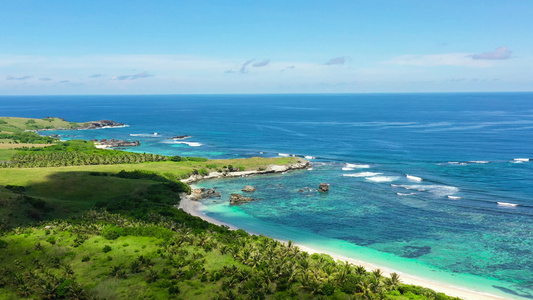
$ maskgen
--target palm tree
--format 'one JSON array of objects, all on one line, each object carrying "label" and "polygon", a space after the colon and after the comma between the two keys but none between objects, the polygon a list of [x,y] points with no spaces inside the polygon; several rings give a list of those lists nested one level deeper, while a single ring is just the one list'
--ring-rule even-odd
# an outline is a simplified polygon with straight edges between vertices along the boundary
[{"label": "palm tree", "polygon": [[366,275],[366,269],[362,266],[358,265],[360,266],[356,266],[355,268],[355,272],[360,275]]},{"label": "palm tree", "polygon": [[390,276],[390,278],[387,278],[386,283],[387,281],[388,289],[391,290],[395,290],[401,282],[400,280],[400,276],[396,273],[391,273]]}]

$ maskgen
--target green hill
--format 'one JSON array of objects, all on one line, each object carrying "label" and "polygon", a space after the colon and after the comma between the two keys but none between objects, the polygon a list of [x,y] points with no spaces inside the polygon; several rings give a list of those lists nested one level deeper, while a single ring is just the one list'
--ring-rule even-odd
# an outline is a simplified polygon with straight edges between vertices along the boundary
[{"label": "green hill", "polygon": [[425,288],[401,284],[398,277],[387,278],[378,270],[366,270],[362,267],[334,261],[330,256],[304,253],[290,243],[285,244],[266,237],[250,235],[241,230],[233,231],[209,223],[175,208],[180,200],[180,193],[190,193],[190,187],[178,180],[194,174],[204,174],[215,171],[261,170],[272,164],[286,164],[295,162],[298,158],[261,158],[222,160],[156,156],[158,160],[141,163],[131,159],[127,164],[92,160],[69,166],[42,167],[38,160],[49,160],[51,164],[71,162],[85,154],[105,156],[127,157],[128,153],[112,150],[100,150],[83,141],[72,141],[43,149],[30,149],[18,150],[12,156],[4,155],[10,164],[17,154],[31,155],[38,167],[27,168],[12,164],[0,169],[0,299],[328,299],[451,299],[446,296]]}]

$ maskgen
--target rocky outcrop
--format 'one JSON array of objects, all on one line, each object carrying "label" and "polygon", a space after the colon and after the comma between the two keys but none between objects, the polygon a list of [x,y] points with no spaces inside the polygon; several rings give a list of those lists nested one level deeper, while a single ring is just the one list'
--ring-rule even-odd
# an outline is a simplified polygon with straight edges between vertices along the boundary
[{"label": "rocky outcrop", "polygon": [[244,192],[252,192],[256,191],[256,188],[252,186],[248,185],[246,186],[241,190]]},{"label": "rocky outcrop", "polygon": [[258,201],[260,199],[256,199],[249,197],[245,197],[239,194],[235,194],[235,193],[230,195],[230,205],[236,205],[244,203],[246,203],[254,201]]},{"label": "rocky outcrop", "polygon": [[189,196],[192,200],[196,200],[197,201],[201,199],[203,199],[215,197],[221,197],[221,194],[215,191],[215,189],[211,189],[199,188],[200,189],[196,189],[192,190],[191,195]]},{"label": "rocky outcrop", "polygon": [[[76,130],[99,129],[107,128],[124,127],[128,125],[110,120],[101,120],[97,121],[91,121],[83,123],[75,123],[74,127],[69,127],[65,128],[59,127],[50,128],[46,128],[34,130],[27,130],[25,131],[36,132],[56,130]],[[63,121],[67,121],[62,118],[54,117],[54,119],[59,119]]]},{"label": "rocky outcrop", "polygon": [[113,139],[107,140],[109,139],[103,139],[99,140],[95,139],[94,140],[90,140],[100,145],[110,147],[130,147],[139,146],[140,144],[139,140],[133,141],[117,140]]},{"label": "rocky outcrop", "polygon": [[100,120],[98,121],[92,121],[84,123],[81,127],[77,128],[78,129],[99,129],[104,128],[121,127],[125,126],[125,124],[116,122],[111,120]]},{"label": "rocky outcrop", "polygon": [[181,180],[182,182],[187,183],[191,183],[207,179],[227,177],[243,177],[251,175],[260,174],[278,173],[282,173],[291,170],[304,169],[310,167],[310,162],[304,159],[299,159],[297,162],[289,164],[283,165],[269,165],[263,170],[240,171],[226,172],[211,172],[207,175],[193,174],[189,178]]},{"label": "rocky outcrop", "polygon": [[320,183],[318,191],[321,192],[328,192],[329,190],[329,184],[325,183]]},{"label": "rocky outcrop", "polygon": [[178,140],[182,140],[192,137],[188,135],[180,135],[178,136],[174,136],[167,139]]}]

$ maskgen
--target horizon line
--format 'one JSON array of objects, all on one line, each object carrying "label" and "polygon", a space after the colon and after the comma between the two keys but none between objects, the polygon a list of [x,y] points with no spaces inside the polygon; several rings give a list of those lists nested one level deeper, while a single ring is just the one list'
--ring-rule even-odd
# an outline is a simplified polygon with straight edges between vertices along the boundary
[{"label": "horizon line", "polygon": [[52,96],[56,97],[73,96],[218,96],[255,95],[259,96],[268,95],[360,95],[383,94],[484,94],[507,93],[533,93],[533,89],[532,91],[475,91],[453,92],[362,92],[344,93],[328,92],[306,93],[180,93],[172,93],[150,94],[151,93],[143,94],[10,94],[0,95],[0,97],[27,97]]}]

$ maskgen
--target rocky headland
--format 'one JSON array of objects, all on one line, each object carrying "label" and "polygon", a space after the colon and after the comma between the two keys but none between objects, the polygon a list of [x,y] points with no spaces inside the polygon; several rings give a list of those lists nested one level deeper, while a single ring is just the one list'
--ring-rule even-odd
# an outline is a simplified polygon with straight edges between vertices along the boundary
[{"label": "rocky headland", "polygon": [[87,129],[101,129],[106,128],[121,127],[128,126],[125,124],[121,123],[110,120],[100,120],[98,121],[92,121],[83,123],[80,127],[74,129],[82,130]]},{"label": "rocky headland", "polygon": [[197,174],[192,175],[186,179],[181,180],[182,182],[187,183],[192,183],[207,179],[219,178],[228,177],[242,177],[252,175],[261,174],[280,173],[285,172],[290,170],[305,169],[310,167],[309,161],[300,158],[297,162],[284,165],[270,165],[265,168],[267,169],[261,170],[239,171],[211,172],[207,175]]},{"label": "rocky headland", "polygon": [[133,141],[118,140],[112,139],[102,139],[100,140],[94,139],[90,141],[94,142],[97,146],[104,146],[105,148],[110,147],[116,148],[117,147],[132,147],[139,146],[140,144],[139,140]]}]

